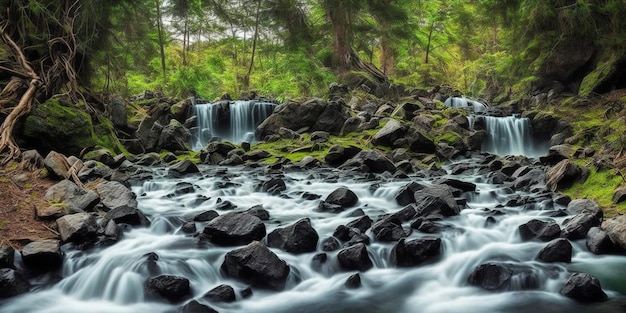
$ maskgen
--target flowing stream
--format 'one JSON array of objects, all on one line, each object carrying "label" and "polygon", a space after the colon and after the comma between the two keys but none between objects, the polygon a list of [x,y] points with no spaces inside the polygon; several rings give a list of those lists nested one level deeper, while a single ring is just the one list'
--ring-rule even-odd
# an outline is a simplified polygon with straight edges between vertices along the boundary
[{"label": "flowing stream", "polygon": [[[596,256],[587,251],[583,240],[575,241],[572,263],[542,263],[534,258],[545,243],[537,241],[522,242],[517,231],[519,225],[534,218],[550,216],[564,207],[552,202],[553,195],[515,192],[507,186],[490,184],[478,173],[479,159],[459,160],[471,169],[463,174],[443,176],[475,183],[478,190],[461,194],[467,202],[460,215],[444,219],[442,233],[429,234],[413,231],[408,239],[435,236],[442,238],[442,255],[432,262],[412,268],[398,268],[389,264],[389,254],[393,244],[374,240],[370,230],[366,233],[372,242],[367,248],[375,267],[361,274],[362,287],[348,290],[343,284],[353,272],[340,271],[336,259],[337,251],[328,253],[328,261],[321,266],[314,266],[313,257],[322,250],[319,242],[317,252],[294,255],[278,249],[271,249],[292,268],[285,290],[279,292],[253,288],[253,296],[243,299],[239,293],[235,303],[207,303],[220,312],[361,312],[365,313],[414,312],[623,312],[626,271],[626,256]],[[244,283],[224,276],[219,269],[226,253],[236,247],[220,247],[210,244],[198,245],[195,238],[179,230],[183,222],[204,211],[215,208],[219,199],[231,201],[240,211],[261,203],[269,212],[270,220],[265,222],[268,232],[305,217],[309,217],[321,240],[331,236],[336,227],[355,219],[353,210],[360,209],[375,221],[378,217],[402,209],[395,201],[396,191],[411,181],[428,184],[433,180],[417,176],[399,179],[386,175],[375,176],[326,170],[283,173],[288,189],[278,196],[258,191],[254,184],[270,179],[264,169],[204,167],[200,175],[177,178],[168,177],[165,170],[155,170],[154,178],[133,187],[141,209],[152,221],[150,228],[128,228],[119,243],[86,251],[76,251],[66,244],[66,259],[58,283],[43,283],[27,294],[0,302],[0,312],[80,313],[87,312],[176,312],[178,306],[144,299],[143,285],[149,277],[164,274],[183,276],[190,280],[194,298],[203,303],[202,295],[217,285],[230,284],[237,292],[247,287]],[[511,287],[503,291],[487,291],[468,284],[467,278],[474,268],[486,262],[500,262],[525,268],[525,276],[513,276]],[[569,274],[574,271],[585,271],[599,278],[610,301],[601,304],[583,305],[558,294]],[[347,186],[359,196],[358,205],[339,214],[316,211],[319,200],[306,200],[301,196],[306,192],[319,195],[323,198],[340,186]],[[177,185],[183,182],[194,184],[194,193],[176,194]],[[518,198],[532,199],[531,205],[511,207],[506,204]],[[158,261],[148,261],[149,252],[158,255]],[[553,217],[560,225],[566,217]],[[443,167],[448,171],[459,162]],[[209,197],[199,204],[198,196]]]}]

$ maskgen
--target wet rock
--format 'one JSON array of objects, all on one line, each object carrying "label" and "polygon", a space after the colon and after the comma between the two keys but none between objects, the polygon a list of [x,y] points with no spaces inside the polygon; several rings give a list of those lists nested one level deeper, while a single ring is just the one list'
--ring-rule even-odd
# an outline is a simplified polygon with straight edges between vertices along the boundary
[{"label": "wet rock", "polygon": [[326,163],[330,165],[335,167],[339,166],[345,162],[352,158],[362,150],[358,147],[352,146],[346,146],[346,147],[339,145],[333,145],[329,150],[324,159]]},{"label": "wet rock", "polygon": [[419,200],[425,195],[429,195],[440,199],[444,201],[454,212],[453,214],[445,216],[449,216],[458,214],[457,207],[457,203],[453,192],[451,188],[447,185],[438,184],[438,185],[427,186],[422,189],[418,191],[414,194],[416,204],[419,204]]},{"label": "wet rock", "polygon": [[415,207],[417,217],[418,216],[424,217],[428,216],[432,214],[440,214],[444,216],[452,216],[460,214],[456,207],[455,203],[455,207],[451,207],[448,203],[441,198],[436,196],[418,191],[415,194],[415,198],[416,202]]},{"label": "wet rock", "polygon": [[258,287],[280,290],[284,288],[290,269],[288,265],[260,242],[254,241],[246,246],[229,252],[225,256],[225,258],[221,268],[224,273],[229,276]]},{"label": "wet rock", "polygon": [[563,262],[570,263],[573,249],[571,243],[566,239],[561,238],[550,242],[543,248],[539,252],[537,258],[544,262]]},{"label": "wet rock", "polygon": [[586,236],[586,245],[589,251],[595,254],[608,254],[617,252],[619,249],[616,244],[612,241],[607,232],[606,232],[599,227],[591,227]]},{"label": "wet rock", "polygon": [[192,161],[188,159],[185,159],[169,167],[170,174],[171,173],[175,173],[176,176],[184,175],[189,174],[198,173],[200,172],[197,166]]},{"label": "wet rock", "polygon": [[561,294],[565,296],[581,302],[599,302],[607,300],[607,296],[602,289],[599,280],[595,277],[589,274],[583,273],[572,273],[570,276],[564,286],[560,291]]},{"label": "wet rock", "polygon": [[392,248],[389,261],[399,267],[409,267],[416,266],[424,262],[432,259],[440,255],[441,251],[441,238],[424,238],[420,239],[415,239],[407,241],[403,238]]},{"label": "wet rock", "polygon": [[171,119],[168,125],[164,126],[157,141],[157,147],[164,150],[173,151],[189,151],[189,143],[191,136],[191,132],[178,121],[174,119]]},{"label": "wet rock", "polygon": [[422,153],[431,154],[436,152],[436,146],[433,140],[426,136],[423,132],[418,130],[414,128],[411,128],[408,133],[408,143],[409,149],[413,152],[418,153]]},{"label": "wet rock", "polygon": [[550,241],[559,237],[561,230],[557,223],[552,220],[548,221],[544,221],[533,219],[519,226],[518,229],[522,240],[528,240],[537,239],[543,241]]},{"label": "wet rock", "polygon": [[219,312],[215,310],[208,306],[201,304],[197,301],[195,300],[191,300],[179,309],[179,313],[217,313]]},{"label": "wet rock", "polygon": [[344,187],[340,187],[329,194],[325,200],[325,202],[334,205],[338,205],[342,207],[342,209],[352,207],[358,203],[358,197],[354,192],[349,189]]},{"label": "wet rock", "polygon": [[197,230],[195,223],[196,222],[185,222],[181,227],[181,231],[186,234],[194,234]]},{"label": "wet rock", "polygon": [[123,224],[121,223],[137,226],[146,226],[150,225],[150,221],[148,219],[141,211],[136,208],[125,205],[122,205],[117,207],[106,213],[105,219],[114,221],[118,224]]},{"label": "wet rock", "polygon": [[359,218],[352,221],[345,225],[347,226],[345,227],[358,229],[361,233],[365,233],[372,225],[372,219],[368,216],[363,216]]},{"label": "wet rock", "polygon": [[58,269],[61,267],[63,260],[63,254],[60,249],[59,240],[39,240],[28,244],[21,250],[22,259],[25,265],[30,268],[39,271],[50,271]]},{"label": "wet rock", "polygon": [[223,214],[209,222],[204,228],[203,233],[209,236],[210,241],[216,244],[226,246],[244,245],[256,240],[261,240],[266,234],[265,226],[261,220],[258,217],[245,213],[232,212],[232,213]]},{"label": "wet rock", "polygon": [[137,207],[137,202],[135,196],[131,190],[122,184],[118,182],[110,181],[106,181],[99,184],[96,188],[97,193],[100,195],[101,201],[104,206],[111,210],[119,207],[124,206],[135,208]]},{"label": "wet rock", "polygon": [[376,240],[381,241],[388,241],[386,242],[396,241],[407,236],[407,235],[401,225],[396,221],[388,219],[384,219],[377,222],[372,226],[372,231]]},{"label": "wet rock", "polygon": [[395,199],[398,204],[402,206],[409,205],[407,204],[415,203],[415,198],[414,196],[415,192],[424,188],[425,187],[415,182],[412,182],[402,187],[396,192]]},{"label": "wet rock", "polygon": [[361,279],[360,274],[356,273],[348,277],[348,278],[344,284],[345,287],[349,289],[355,289],[361,287],[362,283],[361,284]]},{"label": "wet rock", "polygon": [[626,215],[619,215],[606,220],[602,224],[602,228],[607,234],[612,241],[619,247],[623,250],[626,250]]},{"label": "wet rock", "polygon": [[262,220],[265,221],[270,219],[270,216],[269,211],[263,208],[263,205],[256,205],[243,212],[257,217]]},{"label": "wet rock", "polygon": [[[59,209],[57,210],[42,210],[46,208],[38,208],[37,213],[39,218],[46,219],[55,219],[69,213],[79,213],[92,210],[97,205],[100,200],[99,196],[93,191],[88,191],[79,187],[74,183],[68,180],[63,180],[48,189],[44,197],[49,203],[53,203],[52,207]],[[53,212],[59,212],[56,214]]]},{"label": "wet rock", "polygon": [[448,178],[440,181],[438,182],[441,184],[447,185],[453,188],[458,189],[464,192],[475,191],[476,189],[476,184],[469,182],[459,180],[455,179]]},{"label": "wet rock", "polygon": [[272,178],[268,181],[263,182],[262,186],[262,190],[270,194],[279,194],[287,189],[285,182],[280,178]]},{"label": "wet rock", "polygon": [[0,299],[7,298],[19,295],[28,292],[30,288],[30,284],[28,280],[18,272],[13,269],[7,268],[0,268]]},{"label": "wet rock", "polygon": [[328,237],[322,241],[322,250],[328,252],[338,250],[341,246],[340,242],[334,237]]},{"label": "wet rock", "polygon": [[574,215],[582,213],[590,214],[595,217],[599,219],[603,219],[603,212],[596,202],[592,200],[588,199],[576,199],[571,201],[567,205],[567,209],[566,209],[569,214]]},{"label": "wet rock", "polygon": [[319,237],[317,233],[313,228],[308,218],[304,218],[289,226],[282,228],[278,228],[271,232],[267,236],[267,242],[269,247],[279,248],[291,253],[299,253],[312,252],[316,250]]},{"label": "wet rock", "polygon": [[393,147],[396,140],[403,138],[406,134],[406,127],[396,120],[394,119],[389,119],[383,128],[382,128],[373,136],[372,140],[373,144],[378,145]]},{"label": "wet rock", "polygon": [[395,166],[392,161],[387,158],[380,152],[376,150],[367,150],[365,151],[361,151],[352,158],[344,163],[341,168],[351,169],[355,168],[360,169],[366,172],[373,173],[382,173],[386,171],[391,173],[395,172]]},{"label": "wet rock", "polygon": [[170,302],[179,302],[189,297],[192,295],[188,279],[181,277],[170,275],[159,275],[151,278],[146,282],[145,289],[146,294],[153,297],[162,298]]},{"label": "wet rock", "polygon": [[0,246],[0,268],[14,268],[14,259],[15,251],[13,247],[6,245],[4,246]]},{"label": "wet rock", "polygon": [[218,198],[218,202],[215,208],[215,210],[219,210],[221,211],[228,210],[232,210],[237,208],[237,206],[233,203],[231,201],[225,200],[227,201],[222,201],[220,202]]},{"label": "wet rock", "polygon": [[564,223],[562,229],[561,233],[561,237],[566,238],[572,240],[576,240],[585,238],[587,233],[591,227],[600,226],[601,222],[598,218],[590,214],[586,213],[579,213]]},{"label": "wet rock", "polygon": [[583,176],[583,172],[582,168],[568,159],[566,159],[561,161],[557,164],[549,169],[546,174],[547,178],[547,186],[550,190],[555,191],[565,189],[571,186],[576,182],[582,181]]},{"label": "wet rock", "polygon": [[67,242],[82,243],[94,239],[97,235],[98,228],[95,217],[91,214],[87,213],[78,213],[76,214],[66,215],[56,220],[57,229],[63,242]]},{"label": "wet rock", "polygon": [[337,255],[337,259],[341,267],[345,270],[351,270],[366,271],[373,267],[373,263],[369,257],[365,244],[360,243],[353,246],[344,249],[340,251]]},{"label": "wet rock", "polygon": [[207,210],[209,211],[205,211],[197,215],[193,218],[193,221],[198,222],[205,222],[210,221],[218,217],[220,215],[214,210]]},{"label": "wet rock", "polygon": [[512,276],[512,271],[499,264],[491,263],[486,263],[478,266],[469,276],[467,280],[469,284],[478,286],[484,289],[489,290],[495,290],[502,289],[509,284],[509,282]]},{"label": "wet rock", "polygon": [[231,286],[224,284],[222,284],[210,290],[204,294],[203,298],[215,302],[232,302],[236,300],[235,290]]}]

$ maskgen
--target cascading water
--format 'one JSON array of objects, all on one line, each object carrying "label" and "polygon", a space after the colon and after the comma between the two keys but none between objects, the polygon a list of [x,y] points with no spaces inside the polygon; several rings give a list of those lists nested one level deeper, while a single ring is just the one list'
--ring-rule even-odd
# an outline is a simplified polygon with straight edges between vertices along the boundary
[{"label": "cascading water", "polygon": [[508,155],[520,155],[530,157],[538,157],[544,154],[548,151],[548,141],[540,142],[534,139],[531,132],[529,119],[516,116],[501,117],[485,116],[479,117],[472,117],[471,125],[475,127],[476,119],[480,119],[484,124],[484,129],[487,133],[487,137],[483,140],[482,144],[481,151],[503,156]]},{"label": "cascading water", "polygon": [[[476,184],[476,191],[461,193],[467,203],[459,215],[438,221],[444,226],[440,233],[428,234],[414,230],[406,240],[438,236],[442,241],[441,257],[410,269],[390,265],[389,255],[394,244],[375,240],[370,229],[366,233],[372,242],[367,246],[374,268],[360,273],[362,285],[359,289],[347,289],[343,284],[354,271],[342,271],[337,265],[337,251],[327,252],[328,260],[320,267],[314,265],[315,256],[322,251],[320,242],[316,252],[291,254],[279,249],[270,249],[290,266],[291,272],[284,291],[273,291],[254,288],[252,296],[228,303],[210,302],[202,296],[216,285],[227,284],[239,291],[249,286],[239,280],[227,277],[220,270],[225,254],[232,249],[208,244],[198,245],[195,238],[181,232],[182,222],[209,209],[214,209],[219,201],[231,201],[240,211],[261,203],[269,212],[270,220],[265,222],[267,233],[305,217],[310,219],[321,240],[331,236],[336,228],[353,220],[360,214],[366,214],[374,220],[402,209],[395,201],[395,193],[411,180],[429,186],[431,180],[416,176],[403,180],[326,170],[284,173],[287,189],[281,194],[264,193],[255,186],[269,178],[263,170],[246,168],[204,168],[201,175],[170,179],[163,173],[155,172],[155,178],[133,187],[140,207],[151,219],[151,227],[127,229],[119,243],[80,252],[65,246],[66,258],[59,283],[39,286],[29,293],[0,302],[1,313],[174,312],[179,305],[146,299],[142,288],[149,277],[165,273],[189,278],[194,298],[221,312],[247,313],[262,312],[388,313],[499,312],[621,312],[626,286],[615,276],[626,268],[626,256],[592,255],[587,251],[584,240],[571,241],[574,247],[572,263],[544,263],[536,259],[537,252],[545,246],[545,242],[521,240],[516,227],[534,218],[551,219],[560,224],[567,218],[558,213],[564,208],[545,194],[515,192],[506,185],[488,184],[480,173],[479,160],[465,160],[469,169],[462,174],[443,176]],[[606,304],[580,304],[558,293],[571,271],[585,271],[599,278],[610,299]],[[501,291],[488,291],[469,285],[466,280],[475,267],[488,262],[497,262],[522,271],[512,276],[510,286]],[[343,186],[349,187],[359,198],[357,206],[340,214],[316,211],[319,200],[302,197],[306,193],[319,195],[323,199],[335,189]],[[508,206],[510,200],[521,198],[534,202],[526,207]],[[190,183],[195,191],[181,194],[175,191],[181,183]],[[198,205],[197,198],[209,199]],[[195,223],[200,230],[203,223]]]},{"label": "cascading water", "polygon": [[[482,115],[479,116],[473,115],[468,116],[470,129],[475,129],[476,122],[480,121],[487,134],[486,138],[482,141],[481,151],[501,156],[510,155],[519,155],[536,158],[544,154],[548,151],[548,140],[541,142],[536,140],[532,137],[529,119],[515,116],[502,117],[498,117]],[[474,113],[483,113],[487,112],[487,108],[483,103],[463,97],[450,97],[445,102],[446,106],[454,108],[466,108],[471,107]]]},{"label": "cascading water", "polygon": [[466,97],[449,97],[444,103],[447,107],[456,108],[472,108],[475,113],[479,113],[487,111],[487,106],[481,102],[465,98]]},{"label": "cascading water", "polygon": [[[204,148],[209,141],[219,140],[238,143],[246,141],[250,142],[254,140],[254,131],[256,127],[272,113],[276,104],[254,100],[248,101],[230,101],[227,108],[222,109],[223,102],[199,104],[194,105],[194,111],[197,118],[197,126],[195,134],[192,138],[192,149],[197,150]],[[229,119],[219,118],[220,111],[226,111],[229,115]]]}]

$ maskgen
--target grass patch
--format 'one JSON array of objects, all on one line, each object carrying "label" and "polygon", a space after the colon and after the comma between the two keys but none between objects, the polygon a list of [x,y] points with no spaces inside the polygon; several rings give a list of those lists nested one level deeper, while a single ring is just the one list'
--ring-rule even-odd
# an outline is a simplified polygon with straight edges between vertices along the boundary
[{"label": "grass patch", "polygon": [[623,183],[623,179],[612,170],[605,170],[598,172],[592,168],[590,171],[590,175],[584,183],[576,183],[571,187],[563,191],[566,194],[573,198],[585,198],[593,200],[601,206],[607,216],[626,213],[626,201],[616,205],[613,202],[613,193],[615,189]]}]

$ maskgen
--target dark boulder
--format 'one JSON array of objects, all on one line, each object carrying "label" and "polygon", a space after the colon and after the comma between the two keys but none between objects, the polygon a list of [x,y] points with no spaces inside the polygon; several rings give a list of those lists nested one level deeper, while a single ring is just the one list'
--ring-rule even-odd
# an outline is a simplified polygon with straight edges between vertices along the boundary
[{"label": "dark boulder", "polygon": [[416,202],[415,205],[416,215],[418,216],[425,217],[432,214],[439,214],[445,216],[451,216],[458,215],[459,212],[456,206],[452,207],[444,200],[442,198],[426,193],[419,191],[415,193],[415,198]]},{"label": "dark boulder", "polygon": [[622,250],[626,250],[626,215],[619,215],[612,218],[605,220],[602,224],[602,228],[607,234],[612,241]]},{"label": "dark boulder", "polygon": [[415,182],[412,182],[400,188],[396,193],[395,197],[396,201],[399,205],[404,206],[415,202],[415,198],[414,196],[415,192],[424,188],[425,187]]},{"label": "dark boulder", "polygon": [[374,135],[372,139],[372,143],[376,145],[380,145],[390,147],[394,147],[394,142],[399,139],[404,137],[406,134],[406,127],[396,120],[394,119],[389,119],[383,128],[382,128]]},{"label": "dark boulder", "polygon": [[56,220],[57,229],[63,242],[69,242],[80,243],[94,239],[96,237],[98,228],[95,217],[91,214],[87,213],[78,213],[76,214],[66,215]]},{"label": "dark boulder", "polygon": [[590,214],[586,213],[579,213],[570,219],[566,221],[563,225],[561,233],[561,237],[566,238],[572,240],[576,240],[585,238],[587,233],[591,227],[600,226],[601,222],[598,218]]},{"label": "dark boulder", "polygon": [[232,212],[230,213],[224,214],[210,221],[204,228],[203,233],[209,236],[209,240],[216,244],[226,246],[231,246],[248,244],[253,241],[262,239],[266,234],[265,224],[257,217],[246,213]]},{"label": "dark boulder", "polygon": [[263,205],[256,205],[242,212],[248,214],[255,216],[264,221],[268,220],[270,219],[270,215],[268,210],[264,209]]},{"label": "dark boulder", "polygon": [[191,132],[183,125],[179,121],[172,119],[169,124],[164,127],[163,128],[157,141],[157,147],[163,150],[174,151],[185,151],[189,150],[189,143],[191,136]]},{"label": "dark boulder", "polygon": [[373,267],[373,263],[369,257],[365,244],[361,243],[352,246],[344,249],[340,251],[337,255],[337,259],[341,268],[349,271],[353,270],[362,271],[366,271]]},{"label": "dark boulder", "polygon": [[467,280],[469,284],[478,286],[484,289],[489,290],[495,290],[502,289],[508,285],[512,276],[512,271],[503,266],[499,264],[493,263],[486,263],[478,266],[469,276]]},{"label": "dark boulder", "polygon": [[552,220],[548,221],[544,221],[533,219],[519,226],[518,229],[522,240],[528,240],[537,239],[543,241],[550,241],[559,237],[561,230],[557,223]]},{"label": "dark boulder", "polygon": [[440,255],[441,251],[441,238],[423,238],[419,239],[408,240],[402,239],[392,248],[389,261],[399,267],[409,267],[416,266],[426,261],[434,258]]},{"label": "dark boulder", "polygon": [[567,209],[566,209],[568,213],[574,215],[582,213],[590,214],[595,217],[601,220],[603,217],[603,212],[602,210],[595,201],[588,199],[576,199],[571,201],[567,205]]},{"label": "dark boulder", "polygon": [[145,285],[145,292],[150,297],[162,298],[170,302],[179,302],[191,296],[192,295],[188,279],[186,278],[170,275],[161,275],[148,279]]},{"label": "dark boulder", "polygon": [[111,210],[121,206],[126,206],[136,208],[137,204],[134,193],[128,188],[122,184],[118,182],[112,181],[106,181],[97,185],[96,190],[99,195],[104,206]]},{"label": "dark boulder", "polygon": [[218,217],[220,215],[214,210],[210,210],[197,214],[195,217],[194,215],[193,221],[198,222],[207,222],[212,220]]},{"label": "dark boulder", "polygon": [[409,131],[407,136],[409,149],[413,152],[420,153],[425,153],[430,154],[435,153],[437,148],[433,140],[426,136],[423,132],[413,128],[412,127]]},{"label": "dark boulder", "polygon": [[235,290],[231,286],[224,284],[222,284],[210,290],[204,294],[203,298],[215,302],[232,302],[236,300]]},{"label": "dark boulder", "polygon": [[566,239],[561,238],[550,242],[543,248],[539,252],[537,258],[544,262],[564,262],[569,263],[571,262],[572,254],[573,249],[571,243]]},{"label": "dark boulder", "polygon": [[565,296],[581,302],[599,302],[607,300],[607,296],[602,289],[599,280],[595,277],[589,274],[583,273],[572,273],[570,276],[564,286],[560,291],[561,294]]},{"label": "dark boulder", "polygon": [[263,182],[262,186],[262,190],[265,192],[272,194],[280,194],[280,192],[285,191],[287,188],[285,183],[283,179],[279,178],[271,178],[270,180]]},{"label": "dark boulder", "polygon": [[4,246],[0,246],[0,268],[14,268],[14,258],[15,252],[14,248],[8,245]]},{"label": "dark boulder", "polygon": [[319,237],[317,233],[313,228],[308,218],[304,218],[289,226],[282,228],[278,228],[271,232],[267,236],[267,243],[269,247],[279,248],[291,253],[299,253],[312,252],[316,250]]},{"label": "dark boulder", "polygon": [[348,289],[355,289],[361,287],[361,278],[359,274],[360,273],[356,273],[348,277],[348,278],[344,284]]},{"label": "dark boulder", "polygon": [[361,233],[365,233],[372,225],[372,219],[368,216],[365,215],[352,221],[345,225],[347,226],[345,227],[358,229]]},{"label": "dark boulder", "polygon": [[617,246],[611,239],[606,231],[603,230],[599,227],[592,227],[588,232],[586,236],[586,245],[589,251],[595,254],[608,254],[617,252],[620,250]]},{"label": "dark boulder", "polygon": [[139,209],[125,205],[122,205],[117,207],[106,213],[105,219],[114,221],[118,224],[123,224],[121,223],[137,226],[146,226],[150,225],[150,221],[148,219]]},{"label": "dark boulder", "polygon": [[328,252],[338,250],[341,246],[340,242],[334,237],[328,237],[322,241],[322,250]]},{"label": "dark boulder", "polygon": [[549,169],[546,173],[547,179],[547,186],[550,190],[554,191],[561,190],[567,188],[571,186],[576,182],[582,181],[583,175],[583,169],[579,166],[568,159],[566,159],[561,161],[557,164]]},{"label": "dark boulder", "polygon": [[372,227],[372,231],[376,240],[381,241],[388,241],[386,242],[396,241],[407,236],[407,235],[399,222],[392,219],[385,218],[375,223]]},{"label": "dark boulder", "polygon": [[288,265],[260,242],[254,241],[246,246],[229,252],[225,256],[221,269],[227,275],[257,287],[268,288],[276,290],[282,290],[287,280],[290,270]]},{"label": "dark boulder", "polygon": [[[275,108],[272,115],[265,119],[255,130],[255,137],[259,140],[263,140],[270,135],[277,134],[279,129],[283,127],[290,129],[299,129],[312,126],[318,119],[327,106],[327,102],[322,99],[312,99],[303,103],[293,102],[288,102],[280,105]],[[337,127],[341,127],[342,123]]]},{"label": "dark boulder", "polygon": [[315,122],[311,127],[310,131],[325,131],[331,134],[335,135],[339,135],[342,127],[346,120],[350,117],[349,108],[344,104],[342,100],[331,100],[326,106],[321,114],[317,118]]},{"label": "dark boulder", "polygon": [[7,298],[19,295],[28,292],[30,288],[30,282],[18,272],[13,269],[7,268],[0,268],[0,299]]},{"label": "dark boulder", "polygon": [[175,176],[198,173],[200,172],[197,166],[192,161],[188,159],[185,159],[181,161],[176,163],[169,168],[170,173],[175,173]]},{"label": "dark boulder", "polygon": [[340,207],[344,208],[348,208],[353,206],[358,203],[358,198],[356,194],[348,188],[344,187],[340,187],[332,192],[326,197],[325,202],[330,204],[342,206]]},{"label": "dark boulder", "polygon": [[195,300],[191,300],[179,309],[179,313],[218,313],[217,311],[208,306],[199,303],[199,302]]},{"label": "dark boulder", "polygon": [[22,259],[25,265],[30,268],[39,271],[50,271],[59,269],[62,264],[64,255],[60,249],[59,240],[41,240],[29,243],[21,250]]},{"label": "dark boulder", "polygon": [[360,148],[353,146],[348,146],[334,145],[330,147],[330,148],[324,159],[326,163],[330,165],[335,167],[339,166],[347,161],[352,158],[362,150]]},{"label": "dark boulder", "polygon": [[390,160],[380,152],[376,150],[365,150],[358,153],[352,158],[344,163],[341,168],[351,169],[355,168],[371,173],[395,172],[395,166],[391,160]]}]

